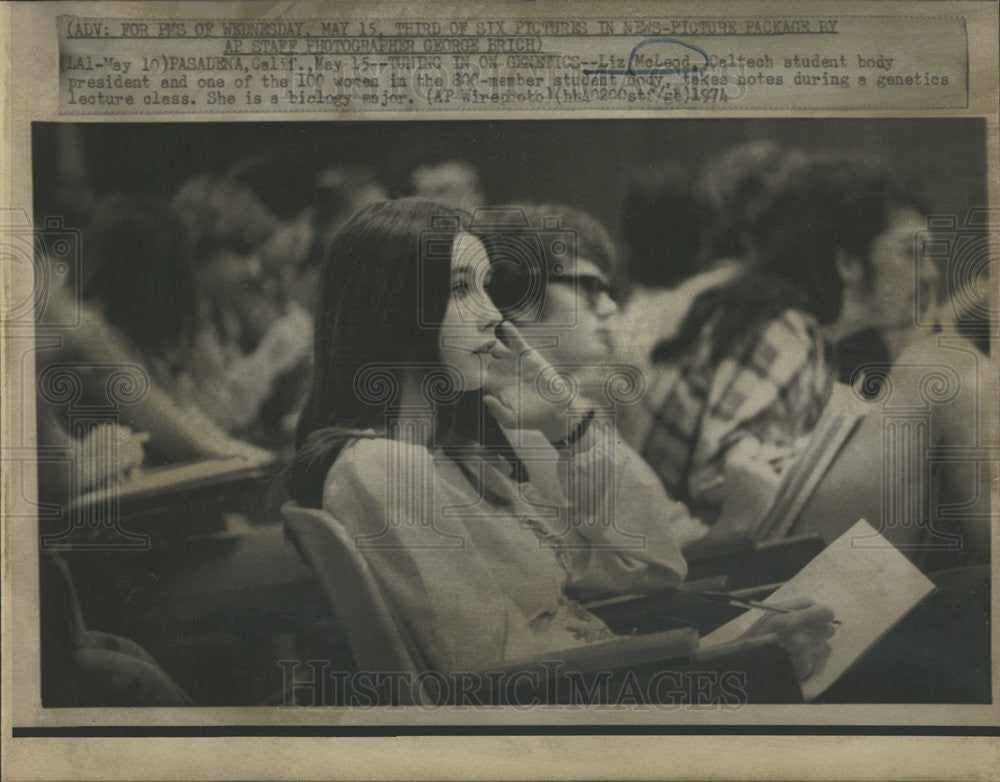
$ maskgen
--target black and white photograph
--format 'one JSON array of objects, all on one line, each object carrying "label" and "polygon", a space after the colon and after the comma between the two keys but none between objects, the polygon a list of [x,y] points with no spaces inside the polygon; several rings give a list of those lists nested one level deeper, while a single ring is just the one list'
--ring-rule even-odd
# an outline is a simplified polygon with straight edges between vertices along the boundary
[{"label": "black and white photograph", "polygon": [[638,721],[684,723],[689,709],[726,717],[761,704],[798,704],[804,721],[832,704],[992,704],[990,593],[991,500],[997,455],[994,299],[997,213],[989,202],[988,122],[976,117],[506,119],[291,122],[32,122],[31,145],[37,482],[39,660],[36,666],[42,709],[153,707],[326,707],[349,715],[387,713],[403,725],[410,711],[530,725],[550,706],[568,723],[599,707],[630,707]]},{"label": "black and white photograph", "polygon": [[1000,221],[1000,9],[988,0],[579,2],[356,0],[9,0],[0,4],[0,591],[0,782],[160,779],[994,780],[1000,736],[996,562],[1000,476],[1000,371],[996,358]]}]

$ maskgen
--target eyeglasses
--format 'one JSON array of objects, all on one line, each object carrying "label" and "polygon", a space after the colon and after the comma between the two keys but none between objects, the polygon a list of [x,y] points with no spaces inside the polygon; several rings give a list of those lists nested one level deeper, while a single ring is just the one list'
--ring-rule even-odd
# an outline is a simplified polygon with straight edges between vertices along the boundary
[{"label": "eyeglasses", "polygon": [[602,294],[607,294],[614,302],[618,303],[617,291],[605,278],[594,275],[553,275],[547,277],[548,283],[559,283],[576,285],[580,291],[584,293],[590,306],[596,309]]}]

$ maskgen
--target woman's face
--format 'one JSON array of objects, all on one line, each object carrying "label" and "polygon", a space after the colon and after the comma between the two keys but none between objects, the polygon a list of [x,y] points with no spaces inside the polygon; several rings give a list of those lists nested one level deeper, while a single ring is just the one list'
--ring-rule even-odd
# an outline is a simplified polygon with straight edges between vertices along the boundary
[{"label": "woman's face", "polygon": [[458,372],[465,391],[481,388],[494,352],[500,347],[493,329],[503,320],[485,290],[491,275],[490,261],[485,247],[479,239],[469,233],[460,233],[452,246],[450,296],[440,330],[439,341],[442,361]]}]

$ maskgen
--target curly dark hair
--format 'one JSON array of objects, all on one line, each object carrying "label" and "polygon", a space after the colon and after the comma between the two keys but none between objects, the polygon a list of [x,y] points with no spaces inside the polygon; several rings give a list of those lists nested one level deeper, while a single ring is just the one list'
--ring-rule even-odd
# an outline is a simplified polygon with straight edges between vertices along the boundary
[{"label": "curly dark hair", "polygon": [[761,204],[748,234],[754,257],[743,272],[728,284],[704,293],[696,299],[675,338],[656,347],[653,359],[668,362],[684,354],[710,324],[713,362],[739,351],[739,346],[754,338],[757,329],[790,307],[808,312],[821,324],[833,323],[841,313],[844,291],[837,265],[838,252],[844,251],[861,262],[868,285],[872,282],[871,245],[888,225],[893,208],[910,208],[924,212],[921,202],[901,188],[886,169],[866,159],[843,156],[815,156],[788,168],[766,202]]}]

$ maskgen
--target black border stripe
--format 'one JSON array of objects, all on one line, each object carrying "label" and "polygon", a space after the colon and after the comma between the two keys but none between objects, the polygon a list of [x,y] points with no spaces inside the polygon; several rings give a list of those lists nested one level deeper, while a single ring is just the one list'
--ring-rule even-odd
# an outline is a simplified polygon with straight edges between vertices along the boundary
[{"label": "black border stripe", "polygon": [[611,735],[680,735],[871,736],[941,736],[1000,737],[1000,726],[848,725],[585,725],[421,725],[371,726],[281,726],[267,725],[171,726],[90,726],[55,727],[12,727],[12,738],[144,738],[207,737],[211,738],[240,737],[383,737],[438,736]]}]

